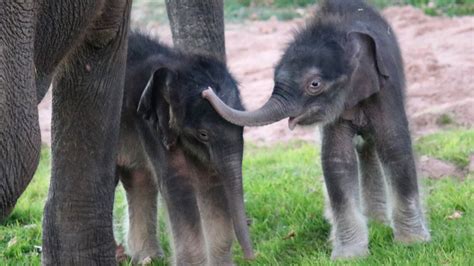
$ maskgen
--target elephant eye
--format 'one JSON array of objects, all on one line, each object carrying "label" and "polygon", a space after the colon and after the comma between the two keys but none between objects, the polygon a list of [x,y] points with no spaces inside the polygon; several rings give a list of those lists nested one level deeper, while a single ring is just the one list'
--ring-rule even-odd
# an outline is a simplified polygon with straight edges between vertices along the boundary
[{"label": "elephant eye", "polygon": [[315,80],[313,82],[312,80],[311,86],[314,88],[316,88],[320,86],[320,82]]},{"label": "elephant eye", "polygon": [[317,95],[321,93],[324,87],[321,79],[317,78],[312,80],[311,80],[307,86],[306,90],[308,94],[313,95]]},{"label": "elephant eye", "polygon": [[207,131],[203,129],[199,129],[198,132],[198,138],[203,141],[208,141],[209,138],[208,133]]}]

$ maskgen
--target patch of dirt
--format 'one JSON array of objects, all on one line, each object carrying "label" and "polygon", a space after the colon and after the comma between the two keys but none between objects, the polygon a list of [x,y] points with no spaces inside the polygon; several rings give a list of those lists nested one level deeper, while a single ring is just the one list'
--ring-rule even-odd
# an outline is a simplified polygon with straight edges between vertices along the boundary
[{"label": "patch of dirt", "polygon": [[457,125],[471,127],[474,123],[474,17],[459,17],[455,18],[441,17],[432,17],[424,15],[422,11],[411,7],[385,9],[384,14],[391,23],[397,34],[403,53],[407,78],[407,110],[410,120],[412,129],[415,135],[430,133],[439,129],[438,118],[443,115],[449,115]]},{"label": "patch of dirt", "polygon": [[[413,134],[417,136],[437,131],[440,127],[439,118],[447,115],[458,125],[469,127],[474,126],[474,17],[429,17],[420,10],[408,7],[392,7],[383,11],[384,16],[389,20],[397,34],[403,53],[407,78],[407,110]],[[247,109],[252,110],[261,106],[267,99],[271,93],[273,85],[273,69],[285,46],[292,38],[294,30],[304,23],[303,19],[283,22],[275,20],[247,22],[240,24],[226,24],[226,40],[228,63],[231,70],[239,81],[242,99]],[[245,138],[255,143],[265,144],[294,139],[317,141],[318,131],[313,127],[298,127],[293,131],[288,130],[287,119],[268,126],[245,129]],[[49,93],[45,100],[39,105],[41,125],[44,143],[50,143],[51,100]],[[159,36],[164,42],[171,43],[171,34],[168,26],[153,23],[146,30]]]},{"label": "patch of dirt", "polygon": [[449,162],[426,156],[421,156],[421,157],[418,163],[418,167],[421,172],[421,177],[429,178],[434,179],[440,179],[446,177],[455,177],[461,179],[465,178],[465,173],[460,168],[453,164]]}]

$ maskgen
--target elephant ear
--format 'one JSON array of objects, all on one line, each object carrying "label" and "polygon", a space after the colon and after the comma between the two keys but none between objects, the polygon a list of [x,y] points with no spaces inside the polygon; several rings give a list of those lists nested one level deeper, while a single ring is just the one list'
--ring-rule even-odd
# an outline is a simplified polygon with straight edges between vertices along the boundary
[{"label": "elephant ear", "polygon": [[176,143],[177,135],[172,125],[173,117],[173,113],[170,104],[170,97],[169,86],[175,75],[171,70],[165,67],[161,67],[154,71],[153,71],[141,96],[138,106],[137,112],[142,115],[144,119],[150,122],[158,127],[158,129],[162,136],[162,141],[165,147],[169,149]]},{"label": "elephant ear", "polygon": [[383,54],[383,48],[384,46],[381,39],[376,33],[369,30],[364,26],[360,25],[355,25],[353,29],[347,34],[346,50],[350,58],[350,62],[355,68],[351,78],[352,91],[346,102],[346,109],[350,109],[356,105],[361,101],[369,97],[380,90],[382,80],[389,77],[388,66]]}]

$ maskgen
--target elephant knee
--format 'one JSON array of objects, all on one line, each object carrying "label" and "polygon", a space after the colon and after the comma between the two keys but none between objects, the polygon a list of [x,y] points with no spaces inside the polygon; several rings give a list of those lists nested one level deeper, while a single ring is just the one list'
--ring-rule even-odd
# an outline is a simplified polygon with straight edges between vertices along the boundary
[{"label": "elephant knee", "polygon": [[118,42],[123,35],[127,26],[124,22],[123,17],[127,15],[130,9],[131,1],[120,0],[122,1],[107,1],[104,6],[102,12],[96,20],[94,26],[88,34],[86,40],[89,44],[98,49],[104,48],[115,42]]}]

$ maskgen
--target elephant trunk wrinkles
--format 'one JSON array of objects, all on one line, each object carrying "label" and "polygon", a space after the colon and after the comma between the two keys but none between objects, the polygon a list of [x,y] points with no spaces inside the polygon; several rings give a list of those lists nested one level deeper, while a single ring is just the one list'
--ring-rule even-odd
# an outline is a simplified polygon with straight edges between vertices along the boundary
[{"label": "elephant trunk wrinkles", "polygon": [[293,105],[280,95],[273,93],[269,100],[260,108],[254,111],[242,111],[234,109],[230,107],[220,100],[218,96],[210,88],[202,92],[202,96],[208,100],[219,115],[231,123],[241,126],[264,126],[273,123],[290,116],[290,115],[294,110]]},{"label": "elephant trunk wrinkles", "polygon": [[36,92],[34,88],[34,78],[32,70],[34,69],[33,51],[32,51],[34,36],[33,30],[35,21],[34,5],[33,1],[0,1],[0,138],[0,222],[10,214],[19,198],[31,180],[39,162],[41,142],[36,99]]},{"label": "elephant trunk wrinkles", "polygon": [[242,174],[241,155],[240,158],[231,158],[227,157],[225,165],[229,165],[224,172],[224,187],[226,194],[229,209],[232,218],[235,234],[239,243],[242,248],[245,259],[254,259],[254,254],[250,237],[245,210],[243,195]]}]

